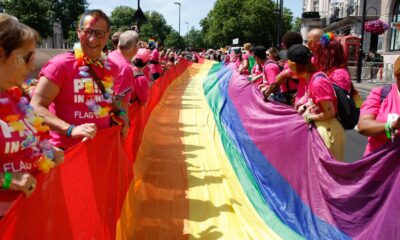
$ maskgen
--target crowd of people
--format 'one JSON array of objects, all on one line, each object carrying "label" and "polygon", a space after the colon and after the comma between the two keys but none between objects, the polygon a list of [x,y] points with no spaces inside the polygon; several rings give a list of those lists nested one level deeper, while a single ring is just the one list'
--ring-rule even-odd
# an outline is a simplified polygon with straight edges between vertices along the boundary
[{"label": "crowd of people", "polygon": [[[313,29],[307,35],[307,39],[303,40],[302,36],[296,32],[287,32],[283,37],[282,50],[272,47],[267,49],[263,46],[252,46],[248,43],[244,44],[242,53],[241,48],[226,48],[215,52],[217,56],[221,55],[221,61],[234,66],[239,74],[247,76],[248,80],[261,92],[265,101],[274,101],[282,103],[294,108],[302,115],[307,123],[314,124],[330,153],[338,160],[343,161],[345,140],[345,131],[338,112],[338,96],[335,89],[339,88],[353,98],[360,111],[358,126],[358,131],[368,137],[368,144],[365,151],[365,155],[397,137],[397,130],[399,126],[398,88],[400,79],[400,57],[394,63],[394,73],[397,83],[373,90],[365,102],[360,107],[360,96],[352,83],[350,74],[347,68],[347,62],[342,44],[336,40],[333,33],[325,33],[320,29]],[[205,57],[211,59],[216,58],[211,54],[206,53]],[[251,58],[255,59],[255,64],[249,64]]]},{"label": "crowd of people", "polygon": [[[199,53],[190,50],[177,52],[173,49],[164,49],[164,44],[160,41],[146,43],[140,40],[139,34],[132,30],[114,33],[111,38],[115,48],[107,54],[103,53],[110,34],[110,21],[106,14],[100,10],[90,10],[81,16],[77,32],[79,41],[70,52],[58,55],[48,61],[41,69],[37,83],[33,90],[28,91],[22,86],[29,73],[34,68],[35,48],[40,36],[37,32],[8,14],[0,13],[0,97],[0,123],[2,131],[0,136],[1,157],[0,184],[4,191],[0,195],[0,216],[4,214],[21,190],[27,197],[34,191],[36,184],[35,176],[39,171],[48,172],[63,161],[63,151],[78,143],[95,137],[97,131],[115,125],[121,125],[121,138],[125,138],[129,125],[129,106],[133,104],[146,104],[149,99],[151,87],[164,73],[181,59],[185,59],[197,62],[201,57],[231,65],[260,91],[266,101],[277,101],[294,108],[302,115],[307,123],[314,124],[330,152],[337,160],[342,160],[345,140],[345,131],[338,119],[337,98],[333,86],[335,84],[353,96],[357,94],[351,82],[342,45],[337,41],[332,33],[325,33],[319,29],[310,30],[305,41],[298,32],[287,32],[283,37],[283,51],[273,47],[267,49],[262,46],[253,46],[249,43],[244,44],[243,49],[226,47],[216,50],[203,51]],[[400,57],[395,62],[394,73],[397,83],[373,90],[362,106],[358,126],[359,133],[369,136],[366,154],[397,137],[399,125],[400,103],[399,87],[400,81]]]}]

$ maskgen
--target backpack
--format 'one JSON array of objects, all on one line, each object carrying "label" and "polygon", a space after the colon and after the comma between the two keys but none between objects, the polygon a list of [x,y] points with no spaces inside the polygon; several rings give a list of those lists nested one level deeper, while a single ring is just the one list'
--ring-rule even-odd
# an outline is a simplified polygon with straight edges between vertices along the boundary
[{"label": "backpack", "polygon": [[[349,130],[353,129],[357,125],[360,113],[360,109],[356,108],[356,105],[350,93],[338,86],[332,83],[332,84],[335,94],[337,98],[337,106],[338,112],[336,116],[336,117],[341,124],[345,130]],[[314,77],[323,77],[329,79],[325,74],[318,74]]]},{"label": "backpack", "polygon": [[383,101],[387,96],[390,92],[392,88],[392,84],[387,84],[389,85],[386,85],[383,87],[382,88],[380,99],[380,103],[384,102]]}]

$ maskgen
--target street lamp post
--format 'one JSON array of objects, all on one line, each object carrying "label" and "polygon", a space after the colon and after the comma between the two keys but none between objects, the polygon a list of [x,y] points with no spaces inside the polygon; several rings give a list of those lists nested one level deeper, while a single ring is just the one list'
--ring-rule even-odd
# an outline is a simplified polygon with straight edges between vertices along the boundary
[{"label": "street lamp post", "polygon": [[362,63],[363,51],[364,33],[364,29],[366,13],[366,7],[367,1],[365,0],[363,0],[363,9],[362,14],[361,29],[361,33],[360,46],[358,59],[357,70],[357,82],[360,83],[361,81]]},{"label": "street lamp post", "polygon": [[181,20],[180,22],[181,14],[181,3],[179,2],[175,2],[173,3],[179,5],[179,36],[180,34],[180,24]]},{"label": "street lamp post", "polygon": [[189,46],[189,38],[188,34],[189,28],[189,22],[184,22],[187,26],[187,34],[186,32],[187,43]]}]

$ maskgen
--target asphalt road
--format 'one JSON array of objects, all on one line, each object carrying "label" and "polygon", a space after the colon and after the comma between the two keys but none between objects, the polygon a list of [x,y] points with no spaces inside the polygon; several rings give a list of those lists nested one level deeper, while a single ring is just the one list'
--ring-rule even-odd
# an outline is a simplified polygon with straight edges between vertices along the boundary
[{"label": "asphalt road", "polygon": [[[365,147],[367,143],[367,137],[364,136],[359,134],[356,130],[347,130],[346,133],[345,155],[344,158],[345,162],[353,162],[357,160],[362,158]],[[359,87],[361,88],[357,88],[363,100],[365,100],[368,95],[371,89]]]}]

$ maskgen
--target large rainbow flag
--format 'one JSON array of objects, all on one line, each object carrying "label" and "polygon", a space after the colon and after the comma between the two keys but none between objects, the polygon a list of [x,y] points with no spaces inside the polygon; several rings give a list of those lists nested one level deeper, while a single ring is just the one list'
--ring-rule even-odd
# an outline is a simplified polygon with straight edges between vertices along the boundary
[{"label": "large rainbow flag", "polygon": [[[0,239],[288,239],[398,239],[400,235],[400,220],[395,216],[399,209],[399,156],[398,140],[385,146],[363,159],[351,164],[338,162],[330,156],[315,128],[308,126],[293,109],[274,103],[265,103],[254,86],[229,66],[205,60],[202,64],[192,64],[184,61],[173,68],[153,86],[150,103],[146,106],[132,105],[131,118],[132,127],[123,145],[117,128],[103,130],[93,141],[82,143],[67,152],[64,164],[47,175],[38,176],[40,186],[30,198],[26,199],[21,196],[0,222]],[[134,177],[131,169],[134,161]]]}]

